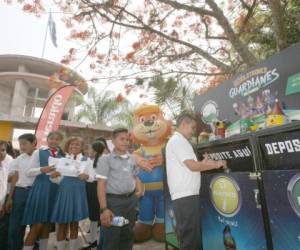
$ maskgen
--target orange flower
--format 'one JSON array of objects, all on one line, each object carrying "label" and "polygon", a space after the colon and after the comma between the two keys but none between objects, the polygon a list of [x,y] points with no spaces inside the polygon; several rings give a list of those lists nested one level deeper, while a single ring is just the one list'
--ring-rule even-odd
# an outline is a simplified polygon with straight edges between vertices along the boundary
[{"label": "orange flower", "polygon": [[31,11],[33,8],[34,7],[30,4],[24,4],[23,9],[23,11]]},{"label": "orange flower", "polygon": [[135,54],[134,50],[133,52],[128,53],[125,58],[127,60],[132,60]]},{"label": "orange flower", "polygon": [[120,93],[119,93],[116,98],[117,103],[120,103],[124,101],[124,98],[122,94]]},{"label": "orange flower", "polygon": [[135,42],[135,44],[134,42],[132,46],[134,50],[136,50],[140,49],[141,45],[141,43],[139,42]]}]

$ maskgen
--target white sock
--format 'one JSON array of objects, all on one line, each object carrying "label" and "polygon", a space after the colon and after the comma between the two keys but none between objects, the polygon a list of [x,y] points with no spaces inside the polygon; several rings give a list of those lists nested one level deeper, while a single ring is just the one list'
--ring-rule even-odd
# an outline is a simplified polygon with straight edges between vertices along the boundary
[{"label": "white sock", "polygon": [[61,241],[57,241],[57,250],[64,250],[65,248],[65,240]]},{"label": "white sock", "polygon": [[77,239],[70,239],[69,244],[69,249],[72,250],[78,250]]},{"label": "white sock", "polygon": [[41,239],[39,242],[39,250],[47,250],[48,248],[48,239]]},{"label": "white sock", "polygon": [[23,246],[23,250],[33,250],[33,247],[35,246]]},{"label": "white sock", "polygon": [[97,241],[97,236],[98,222],[96,221],[91,221],[90,224],[90,242],[92,243],[96,241]]}]

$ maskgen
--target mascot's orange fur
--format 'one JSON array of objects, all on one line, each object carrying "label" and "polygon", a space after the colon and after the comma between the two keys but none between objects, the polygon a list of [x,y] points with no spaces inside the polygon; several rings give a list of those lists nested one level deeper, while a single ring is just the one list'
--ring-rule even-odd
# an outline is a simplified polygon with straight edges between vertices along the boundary
[{"label": "mascot's orange fur", "polygon": [[164,217],[163,178],[162,159],[163,159],[161,151],[165,144],[166,140],[171,133],[171,122],[164,119],[162,112],[158,105],[148,105],[144,104],[137,109],[134,113],[134,125],[132,134],[132,138],[134,143],[140,144],[140,148],[134,152],[137,159],[138,164],[141,168],[139,176],[144,186],[145,190],[144,196],[140,199],[139,206],[139,219],[135,226],[135,241],[139,242],[147,240],[152,237],[159,241],[164,241]]}]

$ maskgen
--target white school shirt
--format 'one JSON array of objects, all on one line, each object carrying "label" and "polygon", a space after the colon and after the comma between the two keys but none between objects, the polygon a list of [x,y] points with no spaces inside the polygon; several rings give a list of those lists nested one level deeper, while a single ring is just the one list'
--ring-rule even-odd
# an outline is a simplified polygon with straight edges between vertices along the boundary
[{"label": "white school shirt", "polygon": [[[83,161],[84,156],[81,154],[76,155],[76,158],[75,160],[75,155],[71,154],[68,154],[67,153],[66,158],[71,159],[85,164],[85,167],[83,171],[81,172],[86,174],[89,176],[87,180],[85,181],[89,182],[93,182],[95,179],[95,173],[93,169],[93,161],[92,161],[88,159],[87,161]],[[59,184],[62,181],[63,177],[64,176],[58,176],[60,177],[52,178],[50,176],[50,180],[55,183]]]},{"label": "white school shirt", "polygon": [[[31,159],[29,165],[30,166],[26,169],[25,174],[29,177],[35,177],[42,173],[41,171],[39,155],[39,150],[37,150],[32,154]],[[43,148],[41,149],[45,149],[48,147]]]},{"label": "white school shirt", "polygon": [[169,140],[166,146],[166,161],[167,181],[169,188],[172,201],[173,200],[194,195],[199,195],[200,191],[201,181],[201,173],[192,171],[185,165],[184,160],[193,160],[197,161],[197,158],[195,154],[192,146],[188,140],[179,132],[175,132],[173,136]]},{"label": "white school shirt", "polygon": [[[85,181],[89,182],[93,182],[95,179],[95,174],[93,168],[93,163],[88,159],[85,161],[83,161],[84,156],[82,154],[78,154],[77,156],[76,154],[76,158],[75,160],[85,164],[85,169],[81,172],[89,175],[89,178]],[[67,154],[66,158],[69,158],[74,160],[74,155],[72,154]]]},{"label": "white school shirt", "polygon": [[16,187],[29,187],[33,184],[35,177],[28,176],[27,174],[28,170],[30,167],[31,160],[35,152],[34,151],[32,155],[25,154],[27,153],[23,153],[20,155],[9,164],[9,171],[10,173],[18,171],[18,180],[16,184]]},{"label": "white school shirt", "polygon": [[[93,182],[97,180],[96,175],[95,169],[97,169],[93,167],[94,161],[94,159],[88,158],[85,170],[84,172],[88,174],[89,176],[88,182]],[[100,158],[99,156],[98,160],[98,162]]]},{"label": "white school shirt", "polygon": [[9,168],[8,169],[9,163],[14,159],[9,155],[7,154],[4,159],[4,160],[0,162],[0,209],[1,209],[5,201],[6,196],[9,191],[10,187],[8,184]]}]

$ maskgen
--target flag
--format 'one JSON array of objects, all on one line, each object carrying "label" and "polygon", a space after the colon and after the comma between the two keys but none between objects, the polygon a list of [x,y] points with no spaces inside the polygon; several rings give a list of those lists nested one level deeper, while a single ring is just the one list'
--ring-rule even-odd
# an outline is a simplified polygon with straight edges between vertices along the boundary
[{"label": "flag", "polygon": [[42,112],[37,125],[35,133],[37,138],[37,147],[43,146],[47,146],[47,137],[50,132],[55,131],[59,128],[60,123],[64,108],[64,107],[75,88],[76,87],[72,85],[68,85],[62,87],[55,92],[48,100]]},{"label": "flag", "polygon": [[56,30],[56,25],[52,17],[52,13],[50,12],[49,16],[49,20],[48,23],[50,35],[52,42],[55,47],[57,47],[57,43]]}]

